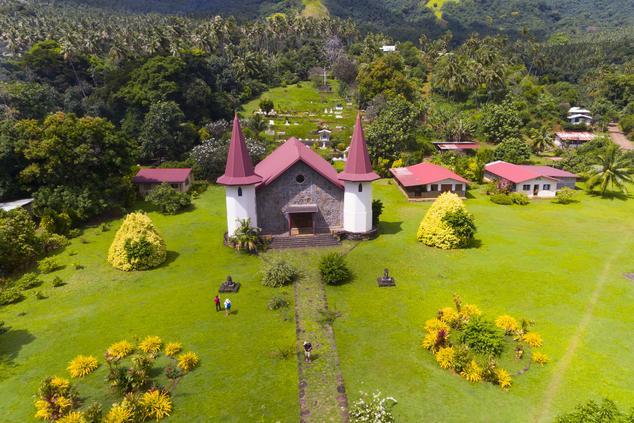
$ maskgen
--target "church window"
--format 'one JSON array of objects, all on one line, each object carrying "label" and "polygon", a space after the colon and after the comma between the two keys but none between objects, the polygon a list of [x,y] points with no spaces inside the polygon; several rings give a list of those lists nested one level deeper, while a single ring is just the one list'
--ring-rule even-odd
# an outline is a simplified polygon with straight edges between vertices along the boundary
[{"label": "church window", "polygon": [[358,192],[362,192],[363,191],[363,187],[361,183],[358,185]]},{"label": "church window", "polygon": [[305,179],[304,175],[300,174],[298,174],[295,179],[297,183],[302,184],[305,180]]},{"label": "church window", "polygon": [[242,195],[242,188],[240,187],[238,187],[238,196],[241,197]]}]

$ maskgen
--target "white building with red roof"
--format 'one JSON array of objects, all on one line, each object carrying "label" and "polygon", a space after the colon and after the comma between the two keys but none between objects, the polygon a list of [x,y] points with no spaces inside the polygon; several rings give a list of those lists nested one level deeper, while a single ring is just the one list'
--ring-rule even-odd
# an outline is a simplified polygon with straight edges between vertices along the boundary
[{"label": "white building with red roof", "polygon": [[390,172],[398,183],[399,188],[401,189],[410,201],[415,201],[432,200],[438,197],[442,192],[451,192],[465,198],[467,188],[469,181],[445,167],[429,163],[421,163],[413,166],[394,168],[390,169]]},{"label": "white building with red roof", "polygon": [[141,195],[144,196],[155,187],[163,183],[167,183],[171,185],[171,187],[180,192],[187,192],[191,186],[193,181],[192,168],[146,168],[140,170],[133,178],[133,183],[137,185]]},{"label": "white building with red roof", "polygon": [[522,193],[530,197],[547,198],[556,196],[557,191],[564,187],[568,187],[574,189],[578,176],[570,172],[548,166],[520,165],[499,161],[486,164],[484,178],[490,181],[504,181],[510,185],[512,191]]},{"label": "white building with red roof", "polygon": [[323,233],[344,232],[355,234],[364,234],[372,232],[372,181],[379,178],[372,170],[359,116],[356,123],[350,147],[350,154],[344,170],[340,175],[330,163],[294,137],[289,139],[254,167],[248,154],[237,116],[234,119],[232,137],[225,172],[216,182],[226,187],[227,233],[232,237],[241,219],[251,219],[251,225],[261,228],[263,234],[277,236],[312,235]]}]

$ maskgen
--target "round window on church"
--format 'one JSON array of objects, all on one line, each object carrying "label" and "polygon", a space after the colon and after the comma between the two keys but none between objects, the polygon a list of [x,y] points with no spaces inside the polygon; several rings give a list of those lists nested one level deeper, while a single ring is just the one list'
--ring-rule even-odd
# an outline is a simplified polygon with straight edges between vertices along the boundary
[{"label": "round window on church", "polygon": [[296,176],[296,182],[300,184],[302,184],[305,180],[305,179],[304,175],[300,174]]}]

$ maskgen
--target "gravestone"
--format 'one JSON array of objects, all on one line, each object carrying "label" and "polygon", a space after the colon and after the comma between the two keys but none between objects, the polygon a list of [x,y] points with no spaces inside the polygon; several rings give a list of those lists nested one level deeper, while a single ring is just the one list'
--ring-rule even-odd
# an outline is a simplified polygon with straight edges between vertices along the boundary
[{"label": "gravestone", "polygon": [[227,276],[227,280],[223,282],[220,286],[219,291],[221,293],[232,292],[237,293],[240,287],[240,283],[236,282],[233,281],[231,275]]},{"label": "gravestone", "polygon": [[395,286],[395,281],[393,277],[389,276],[389,272],[387,268],[383,270],[385,271],[384,272],[383,276],[377,278],[377,282],[379,287],[388,287]]}]

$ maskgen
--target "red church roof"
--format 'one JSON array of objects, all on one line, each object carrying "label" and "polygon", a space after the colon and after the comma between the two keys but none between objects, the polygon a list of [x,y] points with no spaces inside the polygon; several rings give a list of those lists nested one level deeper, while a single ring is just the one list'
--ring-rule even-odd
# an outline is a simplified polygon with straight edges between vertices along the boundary
[{"label": "red church roof", "polygon": [[235,114],[234,119],[230,146],[228,153],[226,166],[224,174],[216,180],[218,184],[234,186],[237,185],[249,185],[261,182],[262,178],[255,173],[253,165],[249,155],[241,129],[237,114]]},{"label": "red church roof", "polygon": [[337,171],[324,159],[293,136],[276,149],[255,167],[255,173],[261,176],[262,180],[258,187],[262,187],[270,184],[292,166],[297,162],[301,161],[337,186],[341,188],[342,184],[337,178]]},{"label": "red church roof", "polygon": [[373,171],[364,137],[360,114],[357,114],[357,116],[347,161],[343,172],[338,175],[339,180],[357,182],[367,182],[379,179],[379,176]]},{"label": "red church roof", "polygon": [[390,171],[400,184],[406,187],[430,184],[449,179],[467,184],[470,182],[459,175],[444,167],[429,163],[421,163],[413,166],[389,169]]},{"label": "red church roof", "polygon": [[547,166],[518,165],[501,161],[497,161],[488,164],[485,166],[485,170],[501,178],[505,179],[514,183],[518,183],[541,177],[557,180],[555,179],[565,177],[571,178],[575,178],[578,176],[573,173]]},{"label": "red church roof", "polygon": [[191,173],[192,169],[190,168],[161,168],[151,169],[141,169],[133,178],[133,183],[180,183],[185,182]]}]

